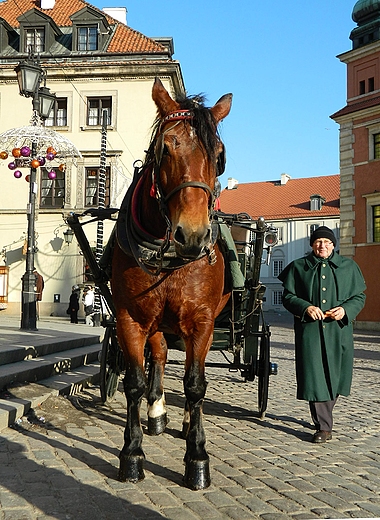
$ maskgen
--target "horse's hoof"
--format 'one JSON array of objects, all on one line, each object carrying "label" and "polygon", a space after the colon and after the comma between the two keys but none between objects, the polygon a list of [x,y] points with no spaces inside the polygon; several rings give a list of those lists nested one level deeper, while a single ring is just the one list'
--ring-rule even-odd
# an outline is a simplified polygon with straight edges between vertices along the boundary
[{"label": "horse's hoof", "polygon": [[193,461],[186,462],[185,474],[183,479],[185,486],[193,490],[198,490],[205,489],[209,487],[211,483],[209,464],[209,459],[205,460]]},{"label": "horse's hoof", "polygon": [[157,436],[163,433],[169,421],[166,413],[158,417],[149,417],[148,415],[148,429],[147,434],[153,436]]},{"label": "horse's hoof", "polygon": [[145,477],[143,466],[144,462],[144,457],[120,457],[120,466],[118,476],[118,480],[122,482],[126,482],[127,481],[131,482],[136,483],[144,479]]}]

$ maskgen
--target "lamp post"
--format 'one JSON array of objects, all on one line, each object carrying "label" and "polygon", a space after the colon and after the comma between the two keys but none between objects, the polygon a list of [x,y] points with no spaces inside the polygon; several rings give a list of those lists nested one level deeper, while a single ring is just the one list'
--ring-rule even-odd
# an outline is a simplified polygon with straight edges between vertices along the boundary
[{"label": "lamp post", "polygon": [[[37,143],[36,139],[32,137],[31,156],[31,165],[29,181],[29,201],[27,207],[27,217],[28,221],[27,238],[26,269],[25,273],[22,278],[22,293],[21,330],[37,330],[36,323],[37,319],[36,294],[35,290],[36,282],[36,277],[34,273],[35,233],[35,215],[37,191],[37,170],[33,163],[37,158]],[[32,125],[37,126],[41,119],[46,119],[49,115],[54,103],[55,97],[46,86],[40,87],[42,80],[46,77],[44,72],[38,62],[29,60],[18,64],[15,69],[17,76],[19,86],[20,94],[25,97],[32,97],[33,109]]]}]

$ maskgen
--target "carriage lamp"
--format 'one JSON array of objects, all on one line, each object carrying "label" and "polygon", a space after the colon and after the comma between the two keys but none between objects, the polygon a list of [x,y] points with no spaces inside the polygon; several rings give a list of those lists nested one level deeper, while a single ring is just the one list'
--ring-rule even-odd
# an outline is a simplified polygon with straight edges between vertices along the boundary
[{"label": "carriage lamp", "polygon": [[275,230],[269,230],[269,231],[265,233],[264,242],[265,240],[265,245],[271,247],[275,246],[278,242],[278,239],[277,234]]},{"label": "carriage lamp", "polygon": [[73,240],[74,234],[73,230],[71,228],[67,228],[66,231],[63,232],[65,243],[69,245],[71,244]]}]

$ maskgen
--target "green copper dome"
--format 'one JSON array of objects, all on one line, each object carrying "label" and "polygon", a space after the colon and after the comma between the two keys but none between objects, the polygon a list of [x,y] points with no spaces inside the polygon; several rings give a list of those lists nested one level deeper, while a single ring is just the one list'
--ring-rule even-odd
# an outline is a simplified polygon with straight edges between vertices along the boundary
[{"label": "green copper dome", "polygon": [[380,0],[358,0],[355,5],[352,12],[352,19],[360,25],[364,22],[373,18],[380,14]]}]

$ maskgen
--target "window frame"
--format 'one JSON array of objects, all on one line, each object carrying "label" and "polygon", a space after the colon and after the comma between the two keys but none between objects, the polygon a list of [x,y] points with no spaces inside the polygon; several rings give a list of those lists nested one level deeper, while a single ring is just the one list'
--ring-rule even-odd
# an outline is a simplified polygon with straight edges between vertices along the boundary
[{"label": "window frame", "polygon": [[[24,27],[23,32],[24,30],[24,47],[23,51],[27,53],[31,52],[34,54],[40,54],[45,52],[46,48],[46,28],[43,26],[38,26],[34,27]],[[43,37],[42,45],[40,42],[39,47],[36,42],[38,40],[37,36],[39,31]],[[33,35],[33,43],[29,43],[28,38],[32,33]],[[29,47],[33,47],[30,50]]]},{"label": "window frame", "polygon": [[[76,28],[77,33],[76,46],[76,50],[79,52],[93,52],[99,50],[98,24],[90,24],[88,25],[78,25]],[[91,33],[93,30],[95,33],[95,39],[91,38]],[[84,40],[80,33],[85,30]],[[94,47],[91,47],[91,40],[94,44]]]},{"label": "window frame", "polygon": [[376,192],[374,193],[361,195],[366,199],[366,220],[367,242],[369,244],[378,244],[379,242],[374,242],[374,225],[373,212],[373,208],[380,205],[380,192]]},{"label": "window frame", "polygon": [[[94,207],[98,207],[99,205],[98,183],[100,167],[98,166],[84,166],[84,187],[85,185],[84,194],[84,207],[87,208]],[[106,166],[106,178],[105,201],[105,207],[109,207],[111,198],[111,170],[110,166]],[[96,177],[96,181],[91,185],[88,184],[88,175],[89,171],[96,172],[96,176],[90,176],[92,177]],[[95,202],[86,202],[89,197],[95,198]],[[91,189],[92,194],[89,193]]]},{"label": "window frame", "polygon": [[[61,96],[57,96],[54,102],[54,104],[51,112],[50,117],[45,120],[45,127],[53,127],[64,128],[68,127],[68,109],[69,101],[67,97]],[[64,119],[65,123],[60,125],[60,116],[58,115],[60,110],[64,110],[65,112]],[[65,107],[60,109],[59,104],[65,101]]]},{"label": "window frame", "polygon": [[[40,209],[52,209],[63,208],[65,203],[66,197],[66,178],[65,171],[62,171],[58,168],[45,168],[41,168],[40,181],[40,186],[39,203]],[[49,179],[48,174],[51,169],[55,171],[57,175],[55,179]],[[58,197],[57,193],[59,189],[63,189],[63,196]],[[43,195],[45,189],[48,189],[52,196]],[[48,198],[50,200],[51,198],[51,204],[47,204],[42,202]],[[61,185],[57,184],[61,181]]]}]

